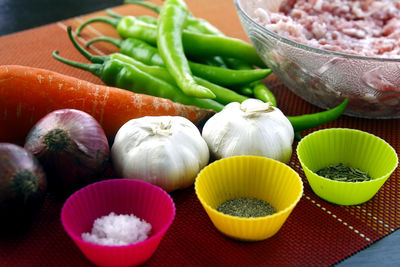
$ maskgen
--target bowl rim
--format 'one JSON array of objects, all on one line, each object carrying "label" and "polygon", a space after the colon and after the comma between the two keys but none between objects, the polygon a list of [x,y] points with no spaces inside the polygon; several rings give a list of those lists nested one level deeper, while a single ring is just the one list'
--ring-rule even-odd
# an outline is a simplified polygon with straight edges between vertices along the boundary
[{"label": "bowl rim", "polygon": [[[299,174],[292,168],[288,165],[276,160],[269,158],[261,156],[249,155],[241,155],[237,156],[233,156],[219,159],[211,163],[201,170],[197,176],[194,185],[195,193],[202,205],[203,205],[216,214],[230,220],[236,220],[245,222],[256,221],[260,221],[281,216],[291,211],[297,204],[301,199],[303,195],[304,191],[304,184]],[[218,164],[218,162],[228,160],[234,159],[235,158],[256,158],[275,162],[280,166],[284,168],[289,168],[298,179],[300,183],[300,190],[296,198],[289,206],[284,209],[269,215],[258,217],[244,217],[234,216],[221,212],[214,208],[210,206],[198,192],[198,179],[203,171],[210,166],[214,164]]]},{"label": "bowl rim", "polygon": [[[372,183],[376,183],[382,180],[388,179],[390,176],[397,168],[399,163],[399,159],[396,150],[386,141],[382,138],[378,136],[368,132],[356,129],[348,128],[327,128],[325,129],[317,130],[307,135],[301,139],[297,145],[296,150],[296,154],[299,161],[303,169],[307,170],[314,175],[320,180],[322,180],[327,183],[347,185],[356,185]],[[330,179],[319,175],[315,172],[308,168],[308,167],[303,161],[298,151],[300,146],[305,143],[303,141],[306,139],[312,138],[313,136],[322,132],[334,132],[339,131],[344,132],[346,131],[350,132],[354,132],[365,135],[368,135],[378,139],[390,149],[392,150],[396,158],[396,163],[394,167],[382,176],[367,181],[355,182],[339,181]],[[310,179],[306,175],[307,180]]]},{"label": "bowl rim", "polygon": [[261,25],[257,22],[246,12],[242,6],[242,0],[234,0],[234,4],[239,14],[243,16],[246,20],[251,22],[259,30],[269,35],[274,38],[287,44],[307,51],[312,52],[319,54],[338,56],[350,59],[368,60],[372,60],[386,62],[400,62],[400,55],[397,57],[384,57],[370,56],[366,56],[351,54],[328,50],[307,45],[287,38],[279,35],[274,32],[269,30]]},{"label": "bowl rim", "polygon": [[[113,179],[109,179],[95,182],[84,187],[78,190],[69,196],[63,204],[61,211],[60,219],[62,223],[63,228],[72,239],[78,242],[94,248],[120,249],[127,248],[131,248],[135,247],[144,246],[148,243],[151,243],[156,241],[163,236],[172,224],[175,218],[176,214],[176,209],[175,204],[172,198],[166,191],[159,187],[148,182],[140,180],[125,178],[117,178]],[[97,186],[98,184],[109,183],[122,182],[120,181],[131,183],[141,184],[147,186],[151,187],[155,190],[164,195],[168,199],[168,203],[170,203],[172,208],[172,212],[169,219],[165,225],[158,231],[146,239],[142,241],[135,243],[123,245],[107,245],[99,244],[84,240],[81,236],[76,234],[66,226],[64,217],[66,205],[75,195],[83,193],[93,187]]]}]

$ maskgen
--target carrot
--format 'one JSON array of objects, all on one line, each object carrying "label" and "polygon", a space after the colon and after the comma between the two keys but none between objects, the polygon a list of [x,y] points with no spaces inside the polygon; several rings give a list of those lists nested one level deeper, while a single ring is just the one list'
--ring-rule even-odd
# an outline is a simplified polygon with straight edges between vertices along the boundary
[{"label": "carrot", "polygon": [[175,103],[169,100],[142,94],[138,94],[125,90],[92,83],[55,72],[43,69],[14,65],[2,65],[0,69],[0,142],[8,142],[22,145],[29,131],[38,120],[51,111],[64,108],[72,108],[84,111],[92,115],[102,125],[108,138],[111,142],[119,128],[130,119],[146,116],[156,116],[161,115],[182,116],[187,118],[199,127],[204,122],[216,112],[209,110],[201,109],[197,107]]}]

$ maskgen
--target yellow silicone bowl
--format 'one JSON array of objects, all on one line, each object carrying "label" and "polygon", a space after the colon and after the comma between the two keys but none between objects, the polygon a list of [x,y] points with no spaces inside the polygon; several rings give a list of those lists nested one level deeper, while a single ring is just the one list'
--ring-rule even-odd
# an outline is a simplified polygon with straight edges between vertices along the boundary
[{"label": "yellow silicone bowl", "polygon": [[[365,202],[369,200],[374,196],[396,168],[398,164],[398,158],[395,150],[384,140],[374,135],[360,130],[341,128],[331,128],[313,132],[302,139],[297,146],[297,154],[305,174],[312,189],[316,195],[329,202],[340,205],[357,205]],[[367,172],[372,179],[368,181],[360,182],[350,182],[336,181],[317,175],[317,171],[330,165],[339,163],[356,168],[364,172]]]},{"label": "yellow silicone bowl", "polygon": [[[244,241],[257,241],[266,239],[277,233],[284,223],[302,196],[303,190],[302,180],[296,172],[288,166],[278,161],[259,156],[236,156],[218,160],[205,167],[198,175],[195,181],[195,191],[198,198],[215,227],[223,234],[232,238]],[[235,198],[257,198],[265,201],[271,204],[276,209],[276,213],[262,217],[247,218],[227,215],[217,210],[220,205],[226,201]]]}]

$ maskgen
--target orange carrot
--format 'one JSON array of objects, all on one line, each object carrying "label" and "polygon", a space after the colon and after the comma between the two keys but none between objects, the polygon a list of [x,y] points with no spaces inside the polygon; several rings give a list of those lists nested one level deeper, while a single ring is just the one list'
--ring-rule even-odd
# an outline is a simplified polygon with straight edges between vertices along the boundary
[{"label": "orange carrot", "polygon": [[102,125],[109,140],[113,140],[116,133],[121,126],[130,119],[146,116],[168,115],[185,117],[198,126],[216,112],[209,110],[201,109],[197,107],[175,103],[169,100],[142,94],[138,94],[125,90],[92,83],[55,72],[43,69],[14,65],[2,65],[0,69],[0,142],[8,142],[22,145],[29,131],[38,120],[51,111],[64,108],[72,108],[84,111],[92,115]]}]

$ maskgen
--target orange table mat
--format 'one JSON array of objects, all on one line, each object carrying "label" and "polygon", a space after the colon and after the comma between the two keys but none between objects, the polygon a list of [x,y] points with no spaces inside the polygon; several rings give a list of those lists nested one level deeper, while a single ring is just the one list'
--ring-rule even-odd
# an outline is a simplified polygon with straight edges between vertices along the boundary
[{"label": "orange table mat", "polygon": [[[304,196],[283,227],[275,236],[262,242],[248,243],[234,241],[220,234],[213,226],[197,199],[192,188],[172,193],[177,209],[176,218],[157,251],[146,265],[151,266],[201,266],[227,265],[231,266],[256,265],[307,265],[328,266],[337,263],[400,228],[400,193],[399,170],[395,171],[373,199],[361,205],[347,207],[330,204],[317,197],[312,191],[306,180],[295,153],[288,164],[302,176],[305,187]],[[62,229],[59,217],[61,204],[48,196],[40,214],[28,234],[11,240],[0,240],[0,266],[91,266]],[[54,50],[58,50],[61,56],[77,61],[89,62],[77,52],[68,39],[66,27],[71,25],[74,29],[85,20],[91,17],[106,14],[102,11],[66,20],[29,30],[0,37],[0,64],[17,64],[48,69],[96,83],[102,83],[100,79],[87,72],[79,70],[56,61],[51,55]],[[242,28],[231,0],[203,1],[188,0],[187,4],[194,15],[208,20],[227,35],[248,41]],[[337,120],[312,130],[330,127],[344,127],[358,129],[372,133],[386,140],[398,151],[400,151],[400,120],[379,120],[363,119],[343,116]],[[293,115],[316,112],[320,109],[304,101],[292,93],[272,75],[265,81],[275,94],[281,109],[286,115]],[[91,38],[103,35],[117,37],[117,32],[111,26],[99,23],[94,23],[83,31],[78,40],[83,43]],[[129,5],[112,8],[113,11],[123,15],[150,15],[155,14],[141,7]],[[104,43],[96,43],[90,51],[101,56],[118,50],[111,45]],[[151,1],[160,5],[162,1]]]}]

